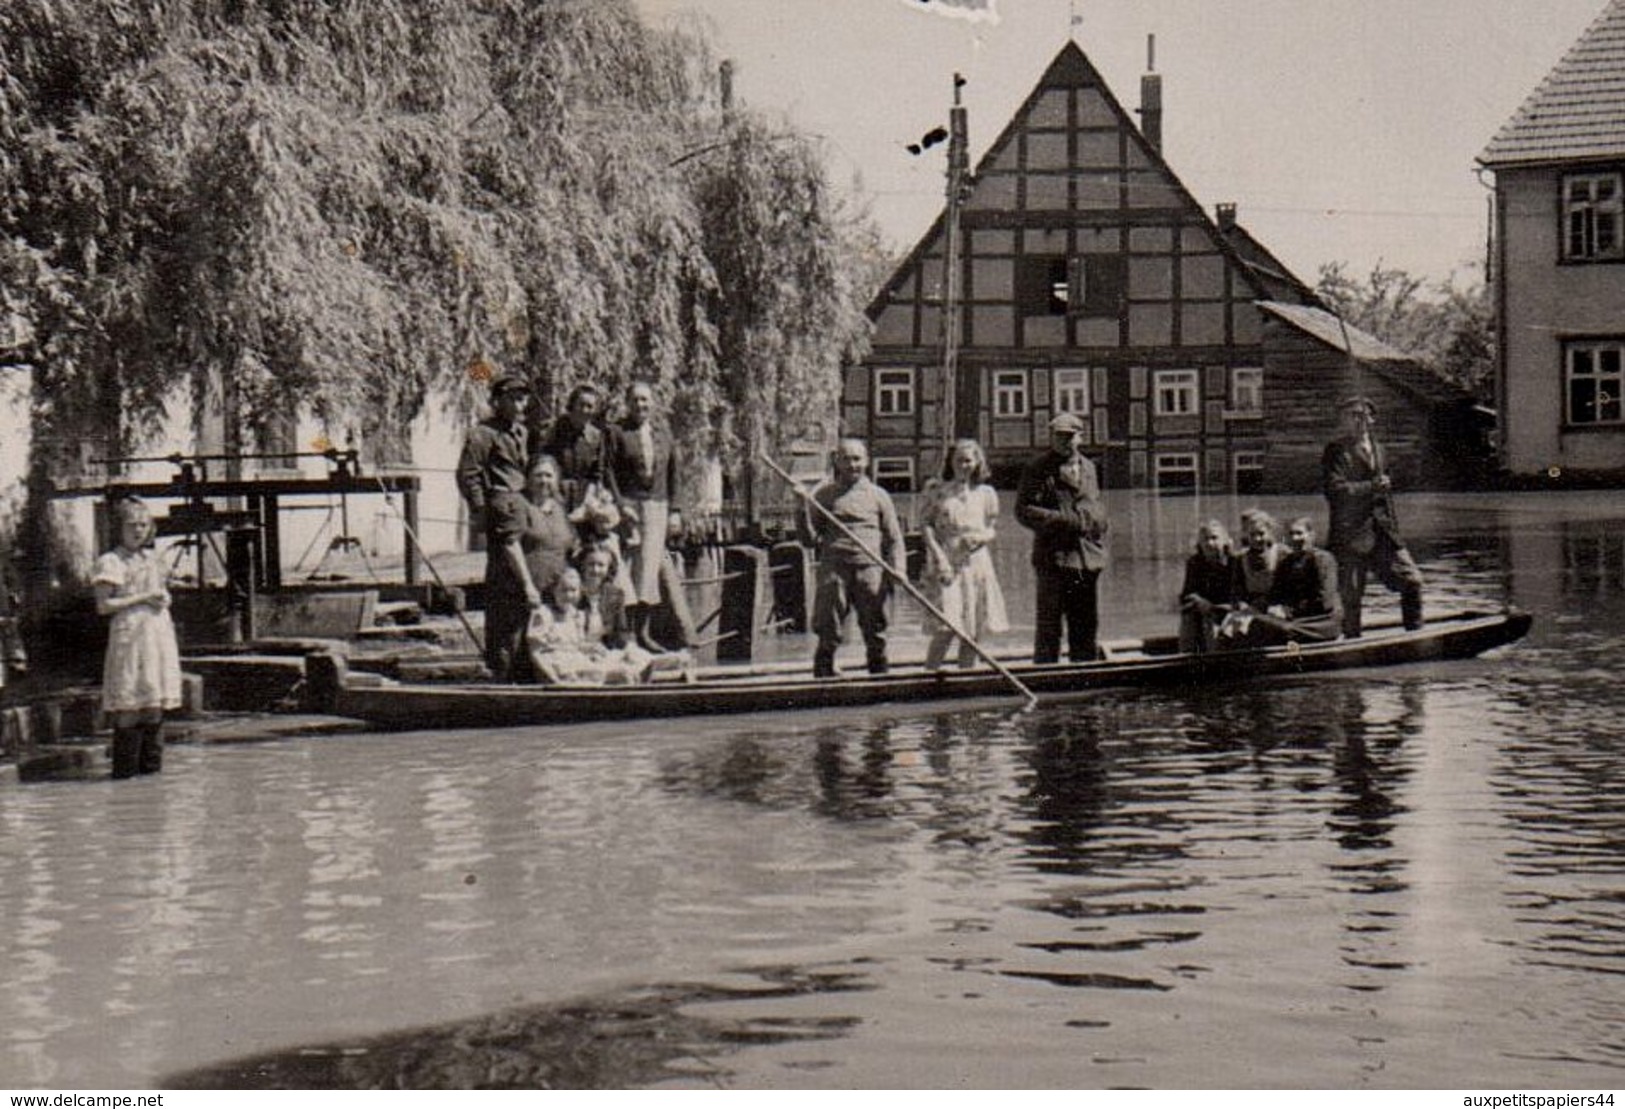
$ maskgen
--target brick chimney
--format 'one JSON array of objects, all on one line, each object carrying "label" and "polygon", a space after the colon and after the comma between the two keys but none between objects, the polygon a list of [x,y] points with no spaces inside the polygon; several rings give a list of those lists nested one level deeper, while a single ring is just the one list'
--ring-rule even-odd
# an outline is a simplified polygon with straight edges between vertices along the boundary
[{"label": "brick chimney", "polygon": [[1215,205],[1216,222],[1220,231],[1229,231],[1235,229],[1237,221],[1237,205],[1233,202],[1222,202]]},{"label": "brick chimney", "polygon": [[1160,153],[1162,149],[1162,134],[1163,104],[1161,76],[1155,72],[1155,34],[1147,36],[1148,72],[1142,76],[1139,113],[1141,117],[1141,131],[1150,146]]}]

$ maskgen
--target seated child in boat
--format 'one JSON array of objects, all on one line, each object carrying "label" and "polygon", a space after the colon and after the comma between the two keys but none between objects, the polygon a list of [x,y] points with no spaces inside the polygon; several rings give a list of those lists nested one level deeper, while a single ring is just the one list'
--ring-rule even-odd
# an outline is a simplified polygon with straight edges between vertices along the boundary
[{"label": "seated child in boat", "polygon": [[1216,519],[1211,519],[1199,525],[1194,552],[1187,561],[1180,596],[1179,650],[1188,653],[1202,653],[1213,649],[1217,630],[1225,618],[1233,609],[1238,598],[1236,559],[1231,550],[1229,534],[1223,523]]},{"label": "seated child in boat", "polygon": [[576,527],[583,551],[594,546],[607,548],[613,556],[615,582],[625,595],[631,595],[633,585],[623,554],[626,536],[636,534],[635,514],[624,514],[613,493],[603,485],[595,482],[585,486],[580,504],[569,514],[570,521]]},{"label": "seated child in boat", "polygon": [[659,673],[680,673],[692,670],[693,658],[686,650],[652,653],[636,643],[627,610],[627,592],[620,584],[615,550],[607,544],[594,543],[584,546],[578,553],[576,561],[581,583],[581,605],[590,611],[599,641],[606,650],[618,653],[646,677]]},{"label": "seated child in boat", "polygon": [[1276,565],[1264,612],[1252,614],[1246,627],[1235,638],[1236,645],[1253,647],[1282,645],[1293,642],[1324,642],[1339,638],[1343,610],[1337,586],[1336,560],[1329,552],[1315,546],[1314,524],[1306,517],[1299,517],[1289,525],[1287,549]]},{"label": "seated child in boat", "polygon": [[581,574],[573,567],[566,567],[555,580],[550,595],[542,607],[532,612],[527,639],[533,665],[540,680],[553,684],[594,685],[617,685],[634,684],[645,679],[649,669],[647,660],[607,648],[601,640],[602,627],[595,610],[583,604]]},{"label": "seated child in boat", "polygon": [[1277,540],[1278,525],[1274,517],[1260,509],[1252,508],[1243,512],[1241,518],[1241,547],[1232,560],[1234,572],[1229,610],[1224,613],[1215,631],[1215,645],[1221,647],[1253,646],[1250,637],[1253,618],[1267,609],[1277,566],[1284,550]]}]

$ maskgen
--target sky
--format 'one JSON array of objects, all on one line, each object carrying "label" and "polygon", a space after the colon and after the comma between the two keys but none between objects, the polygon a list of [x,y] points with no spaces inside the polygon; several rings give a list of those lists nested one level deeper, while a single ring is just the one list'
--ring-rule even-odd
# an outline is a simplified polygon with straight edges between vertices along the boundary
[{"label": "sky", "polygon": [[701,19],[720,54],[735,61],[735,98],[820,137],[832,181],[863,203],[899,254],[913,245],[943,206],[945,144],[911,156],[904,147],[946,119],[955,71],[965,75],[973,167],[1071,36],[1128,109],[1137,107],[1149,36],[1155,35],[1155,65],[1163,80],[1165,158],[1209,213],[1217,202],[1235,202],[1241,223],[1302,278],[1313,283],[1322,264],[1341,261],[1361,276],[1380,263],[1434,281],[1479,279],[1485,251],[1488,191],[1475,174],[1475,157],[1603,8],[1607,0],[995,0],[996,22],[933,15],[916,0],[633,0],[651,23]]}]

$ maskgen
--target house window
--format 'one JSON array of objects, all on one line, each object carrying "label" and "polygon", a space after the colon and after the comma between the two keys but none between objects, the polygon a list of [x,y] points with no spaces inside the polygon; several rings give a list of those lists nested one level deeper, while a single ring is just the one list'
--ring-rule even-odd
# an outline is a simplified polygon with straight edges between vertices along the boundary
[{"label": "house window", "polygon": [[1199,411],[1199,376],[1196,370],[1167,370],[1155,372],[1154,379],[1155,412],[1157,416],[1173,416],[1196,415]]},{"label": "house window", "polygon": [[1262,485],[1264,466],[1264,456],[1262,452],[1248,451],[1237,451],[1234,456],[1233,461],[1235,492],[1239,494],[1249,494],[1258,492]]},{"label": "house window", "polygon": [[910,368],[878,369],[875,375],[875,410],[877,416],[902,416],[913,415],[915,408],[915,371]]},{"label": "house window", "polygon": [[1155,481],[1157,490],[1193,490],[1197,487],[1198,477],[1198,464],[1197,455],[1190,453],[1170,453],[1155,455]]},{"label": "house window", "polygon": [[1001,418],[1022,418],[1027,416],[1029,411],[1028,376],[1026,370],[1006,370],[996,372],[994,376],[994,416]]},{"label": "house window", "polygon": [[1025,316],[1063,315],[1067,313],[1072,292],[1067,257],[1058,255],[1035,255],[1022,257],[1019,261],[1017,288],[1018,311]]},{"label": "house window", "polygon": [[1620,173],[1569,175],[1564,181],[1565,258],[1572,260],[1613,259],[1625,256],[1625,243],[1622,239],[1622,217],[1625,213],[1625,197],[1622,193]]},{"label": "house window", "polygon": [[1090,370],[1081,368],[1069,368],[1054,370],[1052,385],[1056,413],[1072,413],[1082,416],[1087,415],[1090,409]]},{"label": "house window", "polygon": [[873,463],[873,477],[876,484],[889,492],[896,493],[909,493],[915,489],[915,460],[907,457],[877,457]]},{"label": "house window", "polygon": [[1572,425],[1614,425],[1625,423],[1625,408],[1622,404],[1622,394],[1625,390],[1625,341],[1609,341],[1572,343],[1567,346],[1565,383],[1567,406],[1567,422]]},{"label": "house window", "polygon": [[1263,369],[1254,367],[1234,368],[1231,378],[1230,410],[1233,415],[1261,415],[1263,407]]},{"label": "house window", "polygon": [[1017,291],[1018,310],[1023,316],[1068,315],[1094,317],[1116,317],[1119,313],[1126,281],[1126,260],[1120,255],[1091,255],[1080,256],[1034,255],[1019,259]]}]

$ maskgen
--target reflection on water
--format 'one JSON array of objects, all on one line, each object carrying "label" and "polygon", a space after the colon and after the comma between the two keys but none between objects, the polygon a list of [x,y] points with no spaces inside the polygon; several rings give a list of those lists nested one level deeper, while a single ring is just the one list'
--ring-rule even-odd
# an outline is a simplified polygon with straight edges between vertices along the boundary
[{"label": "reflection on water", "polygon": [[[1595,503],[1509,498],[1435,504],[1416,542],[1437,604],[1518,602],[1537,615],[1532,639],[1481,661],[1221,688],[1118,693],[1026,714],[994,706],[935,714],[886,710],[570,730],[351,737],[242,748],[177,748],[162,779],[7,789],[0,819],[1,1084],[18,1086],[405,1085],[1172,1087],[1618,1086],[1625,1024],[1625,727],[1618,721],[1617,662],[1625,637],[1620,517]],[[1116,571],[1134,579],[1163,576],[1162,562]],[[1165,619],[1153,606],[1117,621]]]},{"label": "reflection on water", "polygon": [[829,1039],[840,1036],[856,1019],[849,1017],[716,1017],[703,1011],[729,1001],[760,1002],[869,989],[860,972],[769,968],[728,983],[642,989],[609,999],[517,1009],[454,1024],[245,1059],[173,1076],[167,1086],[184,1089],[597,1089],[650,1085],[677,1075],[714,1085],[729,1076],[723,1059],[748,1046]]}]

